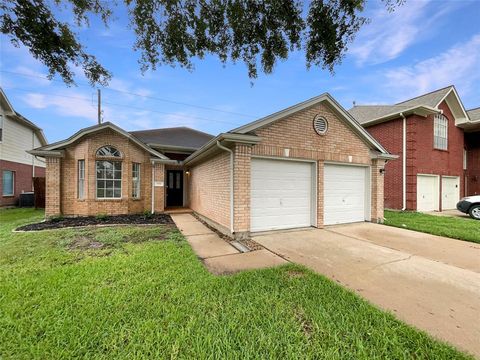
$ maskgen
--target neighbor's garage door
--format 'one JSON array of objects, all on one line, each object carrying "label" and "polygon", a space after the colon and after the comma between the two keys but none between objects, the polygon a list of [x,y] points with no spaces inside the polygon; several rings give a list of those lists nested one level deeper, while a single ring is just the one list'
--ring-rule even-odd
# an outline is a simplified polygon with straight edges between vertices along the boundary
[{"label": "neighbor's garage door", "polygon": [[456,205],[459,200],[460,194],[459,187],[460,189],[460,178],[458,177],[442,176],[442,210],[456,209]]},{"label": "neighbor's garage door", "polygon": [[312,191],[313,164],[308,162],[262,159],[252,159],[251,164],[251,232],[312,226]]},{"label": "neighbor's garage door", "polygon": [[417,211],[434,211],[439,209],[438,203],[439,201],[439,187],[438,176],[424,175],[417,175]]},{"label": "neighbor's garage door", "polygon": [[343,165],[325,164],[324,169],[324,224],[328,225],[355,222],[365,221],[367,213],[367,172],[368,168],[364,167]]}]

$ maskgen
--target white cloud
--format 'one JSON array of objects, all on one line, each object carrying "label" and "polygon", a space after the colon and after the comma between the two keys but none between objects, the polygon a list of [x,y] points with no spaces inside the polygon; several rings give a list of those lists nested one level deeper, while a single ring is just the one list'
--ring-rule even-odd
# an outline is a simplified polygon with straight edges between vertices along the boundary
[{"label": "white cloud", "polygon": [[459,88],[461,93],[466,96],[472,90],[478,90],[478,84],[480,80],[480,34],[477,34],[465,43],[458,44],[439,55],[416,63],[410,66],[404,66],[386,71],[382,77],[381,81],[388,89],[388,93],[394,94],[400,100],[431,91],[452,84]]},{"label": "white cloud", "polygon": [[371,14],[367,15],[372,21],[363,27],[358,34],[348,53],[355,57],[358,65],[369,64],[380,64],[396,58],[412,45],[430,36],[431,34],[442,26],[438,19],[449,12],[454,8],[461,5],[456,2],[451,3],[443,2],[440,5],[430,0],[418,0],[414,1],[407,1],[404,5],[398,6],[394,12],[389,12],[383,3],[379,4],[377,8],[373,10]]}]

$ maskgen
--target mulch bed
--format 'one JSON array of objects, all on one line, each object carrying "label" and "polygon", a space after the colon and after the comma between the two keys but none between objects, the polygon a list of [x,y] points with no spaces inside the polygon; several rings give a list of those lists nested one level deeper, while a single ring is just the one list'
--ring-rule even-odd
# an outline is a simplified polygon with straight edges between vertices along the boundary
[{"label": "mulch bed", "polygon": [[123,224],[134,225],[144,225],[167,224],[174,224],[169,214],[155,214],[150,216],[146,216],[142,214],[136,214],[134,215],[116,215],[104,217],[101,218],[92,216],[82,217],[64,217],[66,218],[47,220],[40,223],[30,224],[17,228],[16,231],[35,231],[51,229],[58,229],[70,227],[78,227],[102,225],[119,225]]}]

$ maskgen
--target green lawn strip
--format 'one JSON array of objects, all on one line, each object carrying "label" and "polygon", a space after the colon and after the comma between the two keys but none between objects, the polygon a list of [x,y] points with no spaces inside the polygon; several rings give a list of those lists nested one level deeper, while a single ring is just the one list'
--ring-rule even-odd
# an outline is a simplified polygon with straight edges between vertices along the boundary
[{"label": "green lawn strip", "polygon": [[390,211],[386,210],[384,215],[385,219],[385,225],[403,228],[427,233],[471,242],[480,243],[480,221],[467,218],[463,218],[443,216],[438,216],[409,211],[399,212],[401,211]]},{"label": "green lawn strip", "polygon": [[[226,277],[218,277],[208,273],[184,239],[174,229],[161,226],[152,228],[126,227],[76,231],[62,230],[33,233],[6,233],[14,222],[23,222],[12,217],[9,222],[1,222],[0,234],[0,357],[29,359],[104,358],[128,359],[133,358],[297,358],[383,358],[464,359],[468,356],[395,319],[392,315],[383,312],[331,281],[299,266],[289,265],[278,268],[246,272]],[[108,247],[100,249],[72,249],[70,245],[80,235],[97,240],[108,239]],[[38,213],[19,213],[19,216],[31,216],[31,221]],[[127,238],[141,236],[143,241],[131,241]],[[27,250],[24,255],[17,247]],[[14,254],[15,260],[6,259]]]}]

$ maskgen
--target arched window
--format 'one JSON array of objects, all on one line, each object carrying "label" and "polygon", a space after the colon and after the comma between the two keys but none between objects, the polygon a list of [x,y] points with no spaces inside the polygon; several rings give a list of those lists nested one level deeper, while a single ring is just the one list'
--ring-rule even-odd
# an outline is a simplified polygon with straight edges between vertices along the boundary
[{"label": "arched window", "polygon": [[448,148],[448,119],[442,114],[436,114],[434,117],[434,149],[447,150]]},{"label": "arched window", "polygon": [[[106,158],[121,158],[121,153],[115,148],[111,146],[104,146],[97,150],[96,154],[97,158],[96,163],[96,197],[100,199],[117,199],[122,197],[122,162],[120,161],[108,159]],[[107,159],[100,159],[105,158]]]},{"label": "arched window", "polygon": [[97,150],[96,155],[98,157],[121,157],[121,153],[115,148],[111,146],[103,146]]}]

